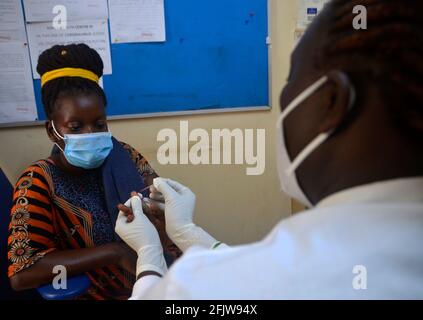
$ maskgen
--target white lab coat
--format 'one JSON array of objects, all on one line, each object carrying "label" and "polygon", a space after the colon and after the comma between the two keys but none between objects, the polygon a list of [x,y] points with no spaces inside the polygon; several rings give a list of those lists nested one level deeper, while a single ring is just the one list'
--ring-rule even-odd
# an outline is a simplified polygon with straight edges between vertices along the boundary
[{"label": "white lab coat", "polygon": [[280,222],[264,240],[252,244],[213,250],[190,248],[162,279],[154,276],[142,277],[135,285],[132,299],[407,299],[423,299],[423,177],[382,182],[359,187],[340,192],[325,199],[315,208]]}]

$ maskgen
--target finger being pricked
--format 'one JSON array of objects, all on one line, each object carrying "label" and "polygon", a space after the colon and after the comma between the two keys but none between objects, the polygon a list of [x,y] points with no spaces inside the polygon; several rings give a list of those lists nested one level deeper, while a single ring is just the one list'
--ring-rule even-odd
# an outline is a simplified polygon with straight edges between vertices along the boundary
[{"label": "finger being pricked", "polygon": [[151,185],[150,187],[150,191],[149,198],[153,200],[159,201],[160,202],[164,202],[165,200],[165,199],[162,193],[159,192],[154,186],[155,185]]},{"label": "finger being pricked", "polygon": [[149,216],[163,220],[164,220],[164,208],[166,206],[162,203],[152,200],[148,198],[144,198],[143,201],[143,202],[146,206],[148,208],[144,213]]},{"label": "finger being pricked", "polygon": [[144,198],[143,195],[134,191],[132,192],[131,193],[131,197],[130,202],[131,204],[131,208],[136,218],[138,215],[142,215],[144,214],[143,209]]},{"label": "finger being pricked", "polygon": [[164,202],[153,200],[155,199],[148,198],[150,199],[145,199],[145,201],[147,205],[151,210],[158,211],[164,214],[165,206]]},{"label": "finger being pricked", "polygon": [[133,221],[134,219],[134,215],[132,209],[122,204],[120,204],[116,207],[125,215],[127,219],[127,223],[129,223]]}]

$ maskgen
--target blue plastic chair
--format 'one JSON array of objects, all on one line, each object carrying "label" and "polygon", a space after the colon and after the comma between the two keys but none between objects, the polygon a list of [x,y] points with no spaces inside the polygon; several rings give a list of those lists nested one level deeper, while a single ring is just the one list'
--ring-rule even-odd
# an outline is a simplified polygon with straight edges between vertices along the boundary
[{"label": "blue plastic chair", "polygon": [[44,299],[49,300],[70,300],[78,297],[85,293],[88,289],[92,283],[86,274],[74,277],[67,280],[67,289],[55,289],[51,284],[40,287],[37,290]]}]

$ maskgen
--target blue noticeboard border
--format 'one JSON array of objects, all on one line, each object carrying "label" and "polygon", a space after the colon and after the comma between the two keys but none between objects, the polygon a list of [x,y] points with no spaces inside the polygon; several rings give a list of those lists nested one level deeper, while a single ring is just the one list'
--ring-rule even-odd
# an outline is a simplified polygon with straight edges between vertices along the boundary
[{"label": "blue noticeboard border", "polygon": [[[165,0],[166,32],[166,43],[137,43],[111,44],[111,50],[113,74],[103,76],[104,88],[108,99],[107,114],[111,119],[178,114],[214,112],[261,110],[269,107],[270,86],[269,81],[269,49],[267,41],[269,29],[268,0]],[[34,80],[34,85],[39,121],[46,119],[42,106],[40,80]]]}]

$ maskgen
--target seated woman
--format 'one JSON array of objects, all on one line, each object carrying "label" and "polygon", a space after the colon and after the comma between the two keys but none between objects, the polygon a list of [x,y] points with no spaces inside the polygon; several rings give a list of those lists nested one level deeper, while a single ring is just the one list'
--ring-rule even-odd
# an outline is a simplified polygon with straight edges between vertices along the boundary
[{"label": "seated woman", "polygon": [[[129,199],[131,190],[140,190],[152,184],[152,179],[157,175],[142,155],[128,145],[117,141],[109,133],[106,117],[106,96],[98,82],[103,73],[103,63],[97,52],[83,44],[63,46],[55,46],[40,55],[37,70],[41,76],[43,103],[48,120],[45,125],[48,137],[55,146],[50,157],[36,162],[27,168],[18,180],[15,188],[8,243],[9,275],[12,287],[16,290],[35,288],[48,283],[54,278],[53,269],[58,264],[66,267],[68,277],[86,273],[93,285],[82,298],[93,299],[124,299],[129,298],[135,279],[136,254],[113,232],[119,205]],[[165,250],[169,257],[176,257],[179,252],[160,229]]]}]

